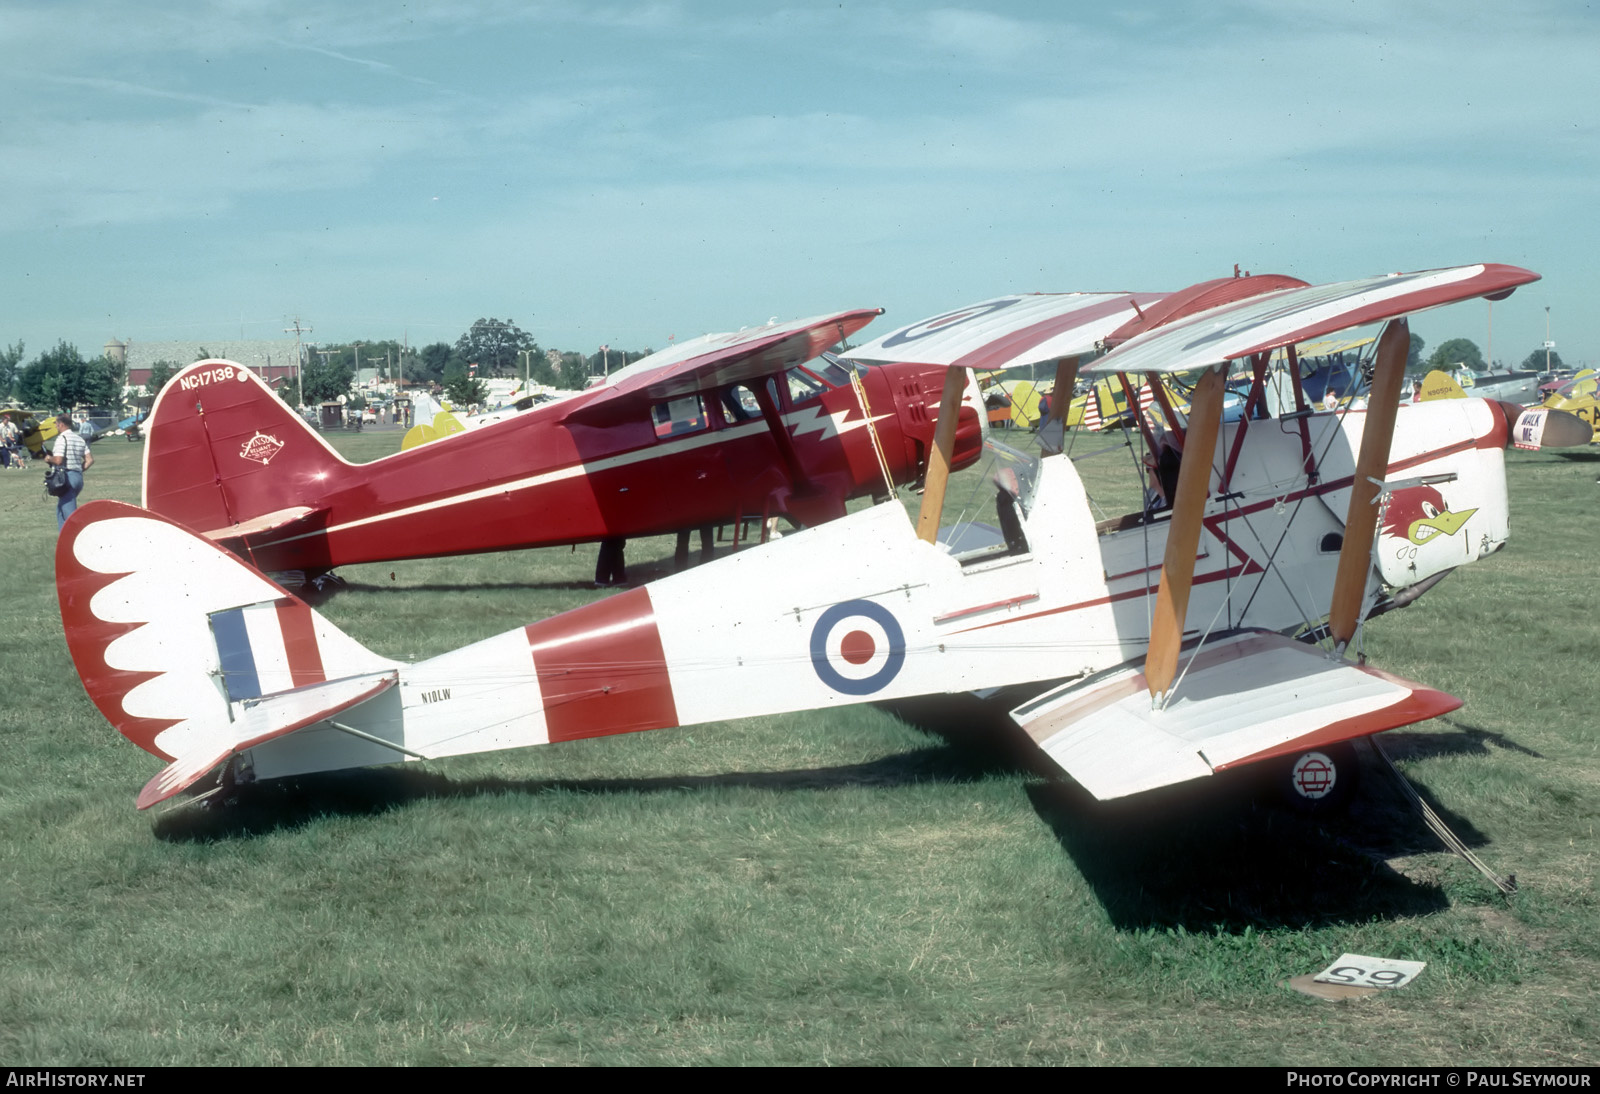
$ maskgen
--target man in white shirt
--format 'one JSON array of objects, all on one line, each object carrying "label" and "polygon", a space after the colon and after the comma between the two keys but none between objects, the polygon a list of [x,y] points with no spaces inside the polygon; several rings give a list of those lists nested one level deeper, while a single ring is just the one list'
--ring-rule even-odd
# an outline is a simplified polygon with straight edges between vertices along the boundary
[{"label": "man in white shirt", "polygon": [[0,419],[0,454],[6,467],[20,467],[21,465],[16,454],[19,448],[19,434],[17,426],[9,417]]},{"label": "man in white shirt", "polygon": [[44,458],[52,466],[65,466],[68,472],[69,490],[57,498],[58,514],[58,531],[77,506],[77,498],[83,487],[83,473],[93,464],[93,456],[85,439],[73,429],[74,424],[69,416],[61,415],[56,418],[58,433],[52,453]]}]

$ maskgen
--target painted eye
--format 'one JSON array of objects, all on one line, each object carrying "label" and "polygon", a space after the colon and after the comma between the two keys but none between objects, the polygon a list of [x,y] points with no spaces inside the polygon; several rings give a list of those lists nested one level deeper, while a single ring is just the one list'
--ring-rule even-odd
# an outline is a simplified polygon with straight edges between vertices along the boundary
[{"label": "painted eye", "polygon": [[1424,500],[1421,505],[1422,510],[1425,516],[1430,519],[1435,518],[1439,515],[1439,510],[1431,502]]}]

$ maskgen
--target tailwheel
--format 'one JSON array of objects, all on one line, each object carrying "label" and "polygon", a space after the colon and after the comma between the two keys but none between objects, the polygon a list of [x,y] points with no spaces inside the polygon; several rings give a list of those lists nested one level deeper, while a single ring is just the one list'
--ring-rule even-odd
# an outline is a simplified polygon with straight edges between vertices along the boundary
[{"label": "tailwheel", "polygon": [[1278,783],[1282,797],[1295,811],[1317,814],[1341,813],[1348,808],[1356,792],[1359,780],[1359,764],[1354,746],[1348,741],[1323,746],[1291,756],[1282,765]]}]

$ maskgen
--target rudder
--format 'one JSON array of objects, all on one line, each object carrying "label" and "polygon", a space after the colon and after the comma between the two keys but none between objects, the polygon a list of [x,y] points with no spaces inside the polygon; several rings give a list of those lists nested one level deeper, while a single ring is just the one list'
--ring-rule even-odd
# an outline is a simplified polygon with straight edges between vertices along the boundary
[{"label": "rudder", "polygon": [[55,551],[57,588],[67,646],[89,697],[118,731],[147,751],[169,760],[185,752],[190,739],[229,722],[248,700],[359,674],[390,670],[398,664],[368,651],[298,599],[235,557],[170,520],[118,501],[93,501],[81,507],[64,526]]},{"label": "rudder", "polygon": [[352,468],[250,370],[232,361],[212,359],[197,362],[174,375],[157,395],[147,422],[141,501],[145,507],[212,538],[233,528],[242,533],[273,527],[316,511]]}]

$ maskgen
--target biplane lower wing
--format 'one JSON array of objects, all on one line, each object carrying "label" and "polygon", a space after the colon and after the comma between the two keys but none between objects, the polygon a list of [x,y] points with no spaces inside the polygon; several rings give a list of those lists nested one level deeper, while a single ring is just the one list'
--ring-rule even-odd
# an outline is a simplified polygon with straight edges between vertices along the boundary
[{"label": "biplane lower wing", "polygon": [[245,710],[239,718],[196,727],[185,738],[186,751],[150,780],[139,795],[135,806],[142,811],[177,794],[238,753],[322,722],[373,699],[398,684],[398,672],[390,670],[307,686],[267,698]]},{"label": "biplane lower wing", "polygon": [[1141,660],[1053,690],[1013,710],[1011,715],[1052,760],[1099,799],[1107,800],[1207,776],[1230,767],[1286,755],[1427,720],[1461,707],[1462,701],[1443,692],[1330,655],[1319,648],[1270,632],[1247,631],[1215,639],[1180,663],[1180,677],[1172,699],[1160,707],[1151,702]]}]

